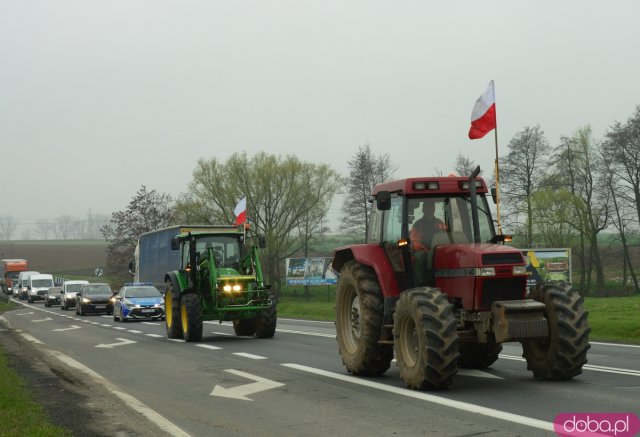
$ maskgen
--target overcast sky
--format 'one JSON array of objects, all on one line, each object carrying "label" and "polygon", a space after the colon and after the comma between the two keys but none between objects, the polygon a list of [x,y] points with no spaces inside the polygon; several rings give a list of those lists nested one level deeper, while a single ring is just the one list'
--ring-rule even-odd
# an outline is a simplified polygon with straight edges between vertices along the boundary
[{"label": "overcast sky", "polygon": [[[232,152],[294,154],[304,161],[329,164],[346,176],[348,160],[367,142],[375,154],[388,153],[398,166],[396,177],[425,176],[452,171],[458,152],[476,161],[489,175],[495,158],[493,133],[473,142],[467,138],[473,104],[492,79],[495,83],[500,154],[506,153],[509,140],[526,126],[540,125],[551,145],[589,123],[599,139],[615,121],[625,122],[640,102],[640,1],[433,1],[263,0],[259,1],[63,0],[0,0],[0,132],[2,205],[0,215],[12,215],[22,224],[67,214],[83,216],[89,211],[106,214],[124,209],[141,185],[175,195],[186,190],[198,157],[226,159]],[[336,215],[341,205],[335,202],[330,211]]]}]

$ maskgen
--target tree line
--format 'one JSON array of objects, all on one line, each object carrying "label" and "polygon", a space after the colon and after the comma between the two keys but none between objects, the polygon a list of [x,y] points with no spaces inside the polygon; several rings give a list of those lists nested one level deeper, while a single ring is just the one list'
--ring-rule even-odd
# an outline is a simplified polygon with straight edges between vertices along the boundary
[{"label": "tree line", "polygon": [[[35,239],[44,240],[54,239],[59,240],[82,239],[101,239],[104,237],[99,229],[110,221],[109,214],[99,214],[88,211],[85,217],[69,215],[62,215],[50,220],[39,219],[28,227],[22,230],[21,237],[24,240],[31,240]],[[18,228],[22,225],[11,215],[2,215],[0,218],[0,240],[11,240],[17,234]]]},{"label": "tree line", "polygon": [[[240,198],[247,196],[247,216],[254,232],[265,235],[268,244],[262,255],[266,275],[277,291],[284,276],[284,258],[305,253],[329,231],[326,225],[329,208],[335,195],[344,194],[340,231],[353,242],[364,242],[369,227],[370,194],[374,185],[393,178],[397,167],[387,154],[374,155],[369,144],[363,144],[348,162],[348,175],[340,175],[328,165],[305,162],[293,155],[275,156],[262,152],[250,157],[245,153],[235,153],[225,161],[201,158],[197,163],[187,190],[174,197],[141,187],[125,210],[113,213],[109,224],[102,226],[101,231],[108,244],[108,268],[111,274],[125,275],[138,237],[141,233],[176,224],[230,224],[234,222],[233,210]],[[637,241],[640,206],[640,105],[626,123],[614,123],[601,141],[595,138],[589,125],[578,129],[572,135],[562,137],[557,145],[551,146],[539,125],[524,128],[509,141],[507,155],[500,159],[500,195],[504,230],[520,237],[520,246],[571,247],[577,261],[580,291],[591,289],[594,275],[596,290],[604,290],[604,267],[598,237],[605,230],[614,232],[622,248],[624,283],[631,282],[638,292],[636,272],[631,261],[630,249]],[[457,174],[466,175],[472,173],[475,163],[460,153],[451,167]]]},{"label": "tree line", "polygon": [[579,290],[594,290],[601,295],[605,289],[604,260],[600,237],[606,232],[613,237],[620,249],[620,267],[622,271],[622,284],[631,286],[636,293],[640,292],[636,269],[632,261],[632,249],[638,246],[638,232],[640,220],[640,105],[626,122],[615,122],[601,139],[595,137],[589,125],[578,128],[570,135],[561,137],[557,145],[550,145],[539,125],[526,127],[512,138],[508,146],[509,152],[500,162],[501,195],[505,229],[521,236],[526,246],[571,247],[579,273]]}]

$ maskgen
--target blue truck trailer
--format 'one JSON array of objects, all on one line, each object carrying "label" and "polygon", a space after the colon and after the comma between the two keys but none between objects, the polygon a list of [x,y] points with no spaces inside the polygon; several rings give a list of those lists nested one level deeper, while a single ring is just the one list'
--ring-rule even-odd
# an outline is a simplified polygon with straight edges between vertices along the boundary
[{"label": "blue truck trailer", "polygon": [[153,283],[159,290],[164,291],[165,286],[164,279],[167,272],[178,270],[180,263],[180,251],[171,250],[171,239],[177,235],[194,231],[203,231],[220,229],[219,227],[207,225],[176,225],[145,233],[139,236],[138,242],[134,252],[134,261],[130,262],[129,270],[134,276],[134,281],[138,282]]}]

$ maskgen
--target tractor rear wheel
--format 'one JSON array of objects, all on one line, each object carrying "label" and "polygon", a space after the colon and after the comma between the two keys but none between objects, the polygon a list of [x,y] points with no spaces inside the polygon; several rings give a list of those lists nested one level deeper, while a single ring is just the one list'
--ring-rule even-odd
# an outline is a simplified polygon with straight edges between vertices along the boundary
[{"label": "tractor rear wheel", "polygon": [[349,372],[355,375],[381,375],[388,369],[393,358],[393,345],[380,344],[383,325],[384,301],[375,272],[370,267],[362,265],[354,261],[350,261],[344,265],[340,273],[336,294],[335,319],[337,339],[340,354],[343,362]]},{"label": "tractor rear wheel", "polygon": [[256,319],[251,318],[249,319],[237,319],[233,320],[233,327],[236,335],[241,336],[253,336],[256,331]]},{"label": "tractor rear wheel", "polygon": [[497,344],[494,342],[490,342],[485,344],[481,343],[473,342],[464,343],[460,342],[459,347],[459,351],[460,355],[459,360],[459,367],[473,369],[484,369],[490,366],[498,359],[499,355],[503,348],[501,344]]},{"label": "tractor rear wheel", "polygon": [[277,320],[277,313],[275,304],[267,309],[261,311],[256,319],[255,328],[255,334],[257,338],[271,338],[275,335]]},{"label": "tractor rear wheel", "polygon": [[169,339],[178,339],[182,338],[182,331],[180,325],[180,295],[174,286],[172,281],[168,280],[166,283],[166,289],[164,298],[166,319],[165,320],[166,331]]},{"label": "tractor rear wheel", "polygon": [[416,389],[443,389],[450,385],[457,370],[457,364],[459,356],[458,349],[457,322],[453,312],[453,308],[446,297],[438,288],[422,287],[402,292],[396,304],[393,330],[396,358],[401,377],[409,388]]},{"label": "tractor rear wheel", "polygon": [[202,340],[203,328],[203,314],[202,307],[199,296],[194,293],[187,293],[182,296],[180,314],[182,331],[183,337],[186,342],[198,342]]},{"label": "tractor rear wheel", "polygon": [[549,334],[548,338],[523,341],[523,356],[526,360],[528,369],[532,371],[535,377],[553,380],[568,380],[581,373],[583,365],[587,363],[586,353],[590,347],[588,338],[591,330],[588,324],[588,314],[584,308],[584,300],[577,291],[571,289],[568,285],[550,282],[536,285],[530,297],[545,304],[544,315],[548,322]]}]

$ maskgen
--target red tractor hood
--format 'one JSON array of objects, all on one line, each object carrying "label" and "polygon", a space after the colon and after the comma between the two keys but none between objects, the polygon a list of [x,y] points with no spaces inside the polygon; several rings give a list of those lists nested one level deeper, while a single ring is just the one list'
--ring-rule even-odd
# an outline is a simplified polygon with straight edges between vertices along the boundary
[{"label": "red tractor hood", "polygon": [[435,247],[434,265],[433,266],[434,270],[470,268],[508,264],[509,265],[525,265],[523,257],[519,249],[508,246],[486,243],[475,243],[471,244],[448,244]]}]

